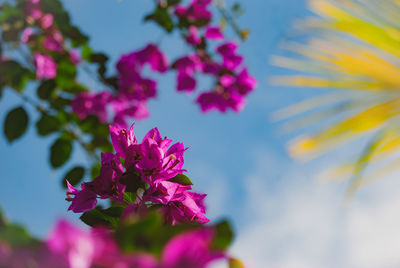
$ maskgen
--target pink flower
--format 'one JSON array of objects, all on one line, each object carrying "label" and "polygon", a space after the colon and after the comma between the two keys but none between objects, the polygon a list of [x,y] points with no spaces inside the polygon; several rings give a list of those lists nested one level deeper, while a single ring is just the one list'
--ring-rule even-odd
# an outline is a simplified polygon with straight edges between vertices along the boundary
[{"label": "pink flower", "polygon": [[34,64],[36,68],[36,75],[37,79],[47,78],[50,79],[55,78],[57,70],[57,65],[53,59],[52,58],[52,57],[45,54],[36,52],[34,55]]},{"label": "pink flower", "polygon": [[189,32],[186,38],[186,42],[190,44],[195,46],[201,44],[201,37],[199,35],[197,27],[193,26],[190,26],[189,28]]},{"label": "pink flower", "polygon": [[174,66],[178,72],[181,72],[186,73],[191,75],[200,70],[204,67],[199,56],[195,54],[190,55],[179,58],[175,63]]},{"label": "pink flower", "polygon": [[208,26],[205,33],[205,38],[212,40],[223,40],[224,38],[224,36],[221,31],[219,27],[212,26]]},{"label": "pink flower", "polygon": [[62,35],[60,31],[56,30],[54,30],[51,34],[47,35],[43,41],[43,46],[46,50],[50,51],[61,52],[64,50],[63,45],[64,40]]},{"label": "pink flower", "polygon": [[196,87],[196,80],[191,75],[184,73],[178,73],[177,80],[177,90],[180,91],[192,92]]},{"label": "pink flower", "polygon": [[165,218],[168,223],[174,225],[180,223],[190,222],[207,223],[209,220],[204,216],[205,212],[205,208],[203,201],[206,196],[205,194],[200,194],[187,191],[191,189],[191,187],[187,185],[182,185],[174,182],[166,181],[162,181],[153,185],[145,195],[144,200],[162,204],[165,206],[160,209],[165,214]]},{"label": "pink flower", "polygon": [[21,42],[24,43],[28,43],[30,38],[33,34],[33,28],[29,27],[27,28],[25,28],[22,33],[21,38]]},{"label": "pink flower", "polygon": [[120,179],[123,173],[123,169],[118,154],[114,155],[110,153],[101,154],[102,160],[102,166],[100,171],[100,175],[91,182],[81,184],[81,191],[71,186],[67,180],[68,191],[66,200],[72,202],[68,210],[71,210],[76,213],[92,210],[97,205],[97,198],[114,200],[119,203],[123,203],[123,196],[126,187],[119,182]]},{"label": "pink flower", "polygon": [[240,112],[244,108],[245,102],[244,97],[237,93],[231,90],[229,90],[222,93],[214,92],[207,92],[202,94],[197,98],[196,102],[199,103],[203,112],[207,112],[213,110],[218,110],[221,112],[226,112],[229,107],[236,112]]},{"label": "pink flower", "polygon": [[74,49],[69,52],[69,58],[72,63],[76,65],[80,64],[82,60],[80,56],[80,54],[78,50]]},{"label": "pink flower", "polygon": [[40,6],[40,0],[28,0],[26,4],[26,14],[27,16],[32,18],[36,20],[40,18],[42,16],[42,12]]},{"label": "pink flower", "polygon": [[[81,230],[64,220],[60,220],[57,224],[55,228],[47,240],[47,246],[53,254],[59,256],[67,261],[70,268],[87,268],[101,266],[101,267],[118,268],[138,267],[143,268],[156,268],[156,261],[153,256],[145,254],[134,254],[126,255],[121,253],[110,232],[106,229],[100,227],[96,227],[87,232]],[[39,266],[42,267],[63,267],[62,262],[55,266]]]},{"label": "pink flower", "polygon": [[118,125],[125,128],[128,127],[127,118],[134,118],[138,120],[146,118],[150,115],[145,101],[139,101],[129,100],[129,98],[123,95],[115,98],[111,101],[111,106],[114,112],[113,124]]},{"label": "pink flower", "polygon": [[203,268],[217,259],[226,258],[225,254],[216,250],[213,250],[212,245],[214,237],[214,233],[212,229],[208,228],[204,228],[198,230],[190,231],[180,234],[170,240],[164,248],[162,252],[162,268],[182,268],[186,267],[197,268]]},{"label": "pink flower", "polygon": [[110,101],[111,95],[110,93],[105,91],[100,93],[86,93],[88,92],[81,93],[75,96],[74,100],[72,101],[71,106],[73,113],[78,115],[79,119],[83,120],[89,115],[94,115],[98,117],[99,121],[103,123],[107,122],[108,117],[106,107],[107,103]]},{"label": "pink flower", "polygon": [[52,14],[49,13],[44,15],[40,18],[40,26],[44,29],[48,29],[53,26],[54,20],[54,18]]},{"label": "pink flower", "polygon": [[164,54],[160,51],[156,45],[152,44],[148,44],[144,49],[137,51],[133,53],[135,59],[138,63],[140,67],[147,63],[149,64],[152,70],[160,72],[165,72],[168,68],[168,60]]},{"label": "pink flower", "polygon": [[245,95],[252,91],[257,85],[257,82],[255,78],[249,74],[247,68],[244,68],[239,74],[237,77],[237,81],[236,82],[239,94]]}]

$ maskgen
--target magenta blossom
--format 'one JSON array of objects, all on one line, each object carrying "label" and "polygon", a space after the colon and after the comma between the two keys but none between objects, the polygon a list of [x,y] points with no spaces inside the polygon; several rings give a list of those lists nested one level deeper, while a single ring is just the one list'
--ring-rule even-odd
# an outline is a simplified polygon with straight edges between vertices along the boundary
[{"label": "magenta blossom", "polygon": [[224,38],[224,36],[219,27],[213,26],[208,26],[205,33],[205,38],[212,40],[223,40]]},{"label": "magenta blossom", "polygon": [[46,50],[51,51],[58,52],[62,52],[64,49],[63,44],[64,40],[62,35],[60,31],[58,30],[54,30],[53,32],[45,37],[43,41],[43,46]]},{"label": "magenta blossom", "polygon": [[214,233],[213,229],[207,228],[191,231],[180,234],[170,240],[164,248],[162,254],[162,268],[184,268],[188,267],[195,268],[203,268],[212,262],[218,259],[227,258],[224,253],[212,249],[212,244],[214,237]]},{"label": "magenta blossom", "polygon": [[71,104],[72,111],[78,115],[79,119],[83,120],[89,115],[94,115],[98,117],[99,121],[103,123],[107,122],[107,117],[108,117],[107,113],[106,106],[109,101],[112,95],[108,92],[94,93],[89,93],[85,92],[77,95],[75,97]]},{"label": "magenta blossom", "polygon": [[42,13],[40,5],[40,0],[28,0],[26,4],[26,16],[36,20],[40,18],[42,15]]},{"label": "magenta blossom", "polygon": [[48,14],[43,15],[40,19],[40,26],[44,29],[48,29],[53,26],[54,21],[54,17],[53,15],[48,13]]},{"label": "magenta blossom", "polygon": [[[125,255],[121,253],[110,232],[106,229],[98,227],[94,228],[89,232],[85,232],[72,225],[64,220],[60,220],[47,240],[47,246],[54,255],[58,256],[67,261],[70,268],[87,268],[101,266],[101,267],[116,268],[140,267],[141,268],[156,268],[156,261],[154,257],[146,254],[137,254]],[[45,266],[48,267],[57,267],[55,266]],[[58,268],[62,262],[57,265]]]},{"label": "magenta blossom", "polygon": [[46,78],[50,79],[55,78],[57,70],[57,65],[51,56],[41,53],[35,53],[34,56],[34,64],[36,68],[36,75],[37,79],[41,79]]},{"label": "magenta blossom", "polygon": [[163,181],[153,185],[143,198],[148,201],[165,205],[161,210],[165,213],[165,218],[167,222],[173,225],[180,223],[191,222],[206,223],[210,220],[204,216],[205,208],[203,201],[206,196],[205,194],[200,194],[187,191],[191,189],[191,187],[187,185],[183,185],[173,182],[167,181]]},{"label": "magenta blossom", "polygon": [[79,51],[75,49],[74,49],[70,51],[69,52],[69,59],[73,64],[77,65],[81,63],[82,59],[81,59]]},{"label": "magenta blossom", "polygon": [[192,45],[196,46],[202,43],[200,42],[202,41],[200,35],[199,35],[197,27],[193,26],[191,26],[190,25],[188,34],[186,38],[187,43]]},{"label": "magenta blossom", "polygon": [[27,28],[25,28],[22,33],[21,38],[21,42],[24,43],[28,43],[30,38],[33,34],[33,28],[29,27]]},{"label": "magenta blossom", "polygon": [[[97,203],[97,198],[113,200],[122,204],[124,192],[126,187],[119,182],[120,179],[124,171],[118,155],[115,155],[111,153],[105,153],[101,155],[102,165],[99,176],[97,177],[91,182],[81,184],[81,191],[71,186],[67,180],[68,191],[66,200],[72,202],[68,210],[71,210],[76,213],[88,211],[94,208]],[[72,194],[75,197],[71,197]]]}]

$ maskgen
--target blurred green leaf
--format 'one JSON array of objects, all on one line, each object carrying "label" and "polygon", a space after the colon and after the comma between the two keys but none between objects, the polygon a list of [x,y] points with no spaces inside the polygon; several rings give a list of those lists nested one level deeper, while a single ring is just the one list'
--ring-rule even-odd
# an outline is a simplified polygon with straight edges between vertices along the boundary
[{"label": "blurred green leaf", "polygon": [[12,246],[22,246],[27,245],[33,242],[34,241],[30,236],[26,229],[21,226],[17,225],[5,225],[7,226],[0,227],[0,241],[4,241],[11,245]]},{"label": "blurred green leaf", "polygon": [[60,122],[56,117],[45,114],[42,114],[41,118],[37,121],[36,125],[38,134],[41,136],[45,136],[49,134],[57,131],[61,127],[61,123]]},{"label": "blurred green leaf", "polygon": [[91,169],[91,176],[92,180],[98,176],[99,176],[101,167],[101,164],[100,163],[97,163],[93,164],[93,165]]},{"label": "blurred green leaf", "polygon": [[63,176],[62,180],[62,184],[64,188],[67,188],[67,185],[66,180],[68,180],[70,184],[74,186],[81,182],[84,176],[85,172],[85,168],[81,166],[76,166],[71,169]]},{"label": "blurred green leaf", "polygon": [[25,87],[26,83],[29,79],[34,79],[34,75],[33,74],[30,70],[26,68],[21,66],[18,62],[11,60],[5,60],[7,61],[2,61],[0,65],[0,86],[9,86],[16,90],[20,91]]},{"label": "blurred green leaf", "polygon": [[216,232],[216,236],[214,240],[214,248],[216,249],[223,250],[227,249],[232,242],[233,240],[234,235],[231,227],[228,221],[224,220],[217,224],[216,224],[215,228]]},{"label": "blurred green leaf", "polygon": [[93,50],[86,44],[82,46],[81,55],[82,59],[87,60],[85,61],[90,61],[90,58],[93,53]]},{"label": "blurred green leaf", "polygon": [[128,252],[132,252],[143,251],[148,252],[157,256],[160,256],[161,252],[165,245],[171,238],[184,231],[200,227],[196,224],[182,224],[174,226],[164,224],[162,217],[159,213],[150,211],[145,218],[124,221],[116,230],[115,235],[118,243],[123,251]]},{"label": "blurred green leaf", "polygon": [[72,143],[70,140],[59,138],[53,144],[50,149],[50,162],[52,167],[57,168],[65,164],[70,157],[73,148]]},{"label": "blurred green leaf", "polygon": [[15,108],[8,112],[4,124],[4,133],[8,141],[11,142],[19,138],[24,134],[27,129],[28,123],[29,123],[29,119],[28,115],[25,110],[22,106]]},{"label": "blurred green leaf", "polygon": [[192,180],[191,182],[190,178],[183,174],[179,174],[177,175],[169,180],[169,181],[178,183],[184,185],[193,185]]},{"label": "blurred green leaf", "polygon": [[45,100],[49,99],[56,88],[57,84],[56,84],[55,80],[51,79],[49,80],[44,80],[40,85],[37,90],[37,94],[39,98]]},{"label": "blurred green leaf", "polygon": [[103,226],[114,227],[115,229],[117,225],[118,225],[123,208],[121,207],[112,207],[105,210],[103,209],[99,206],[97,206],[97,207],[90,211],[88,211],[82,214],[80,218],[84,223],[92,227],[100,225]]},{"label": "blurred green leaf", "polygon": [[107,56],[103,53],[92,53],[90,56],[90,62],[97,63],[106,63],[108,60],[108,56]]},{"label": "blurred green leaf", "polygon": [[150,14],[146,16],[144,20],[147,21],[153,21],[159,25],[163,28],[168,32],[172,32],[172,31],[174,27],[172,19],[170,16],[166,7],[157,6],[153,13]]},{"label": "blurred green leaf", "polygon": [[58,64],[57,71],[56,81],[58,86],[63,89],[66,89],[74,87],[76,83],[75,81],[77,73],[76,67],[73,63],[68,60],[63,60]]},{"label": "blurred green leaf", "polygon": [[65,107],[70,105],[71,101],[72,100],[60,97],[57,97],[50,100],[50,105],[57,110],[61,110],[65,108]]}]

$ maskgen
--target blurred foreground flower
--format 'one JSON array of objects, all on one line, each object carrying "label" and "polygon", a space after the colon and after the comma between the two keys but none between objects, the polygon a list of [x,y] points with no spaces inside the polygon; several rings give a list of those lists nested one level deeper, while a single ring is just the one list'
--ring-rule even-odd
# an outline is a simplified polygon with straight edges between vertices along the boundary
[{"label": "blurred foreground flower", "polygon": [[[384,176],[396,169],[400,160],[394,156],[400,146],[400,135],[398,121],[400,110],[400,97],[397,91],[400,85],[400,20],[400,2],[395,0],[378,1],[370,0],[345,0],[341,1],[319,0],[310,0],[309,5],[311,10],[319,16],[311,18],[296,25],[301,29],[311,34],[306,44],[286,43],[284,47],[300,56],[299,58],[273,57],[273,63],[278,66],[304,72],[298,75],[272,77],[272,83],[279,85],[330,89],[328,93],[297,104],[277,112],[275,116],[279,120],[295,116],[297,121],[287,125],[289,131],[323,121],[330,124],[319,124],[315,133],[299,137],[290,143],[289,149],[292,156],[308,160],[337,147],[365,136],[369,141],[361,155],[325,172],[322,178],[342,180],[352,179],[347,194],[352,194],[362,185]],[[374,165],[368,166],[371,172],[364,176],[366,166],[373,163]],[[301,118],[296,115],[313,110]]]}]

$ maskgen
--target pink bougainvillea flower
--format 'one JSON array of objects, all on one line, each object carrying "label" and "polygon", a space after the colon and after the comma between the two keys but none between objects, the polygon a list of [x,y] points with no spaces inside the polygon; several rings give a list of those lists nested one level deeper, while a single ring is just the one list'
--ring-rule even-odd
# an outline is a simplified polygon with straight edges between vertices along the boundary
[{"label": "pink bougainvillea flower", "polygon": [[223,40],[224,38],[224,36],[219,27],[214,26],[210,26],[206,28],[205,37],[206,38],[212,40]]},{"label": "pink bougainvillea flower", "polygon": [[52,14],[48,13],[49,14],[44,14],[40,19],[40,26],[44,29],[48,29],[53,26],[54,20],[54,16]]},{"label": "pink bougainvillea flower", "polygon": [[257,82],[255,78],[249,74],[247,68],[244,68],[239,74],[237,77],[237,81],[236,82],[239,94],[245,95],[252,91],[257,85]]},{"label": "pink bougainvillea flower", "polygon": [[55,78],[57,70],[57,65],[51,56],[41,53],[35,53],[34,56],[34,64],[36,68],[36,75],[37,79],[41,79],[46,78],[50,79]]},{"label": "pink bougainvillea flower", "polygon": [[[71,202],[71,204],[68,209],[68,210],[72,210],[73,212],[78,213],[87,211],[91,210],[96,206],[97,202],[97,195],[90,189],[85,187],[85,183],[81,185],[81,190],[79,190],[72,186],[67,179],[67,185],[68,189],[66,193],[68,195],[67,196],[66,200],[70,202]],[[72,194],[75,197],[71,197]]]},{"label": "pink bougainvillea flower", "polygon": [[94,115],[98,117],[99,121],[103,123],[107,122],[108,115],[107,112],[106,107],[112,95],[108,92],[104,91],[99,93],[90,93],[86,92],[80,93],[76,95],[71,104],[72,111],[78,115],[79,119],[83,120],[89,115]]},{"label": "pink bougainvillea flower", "polygon": [[224,57],[232,55],[236,53],[237,47],[238,47],[236,43],[232,42],[227,42],[217,47],[217,52]]},{"label": "pink bougainvillea flower", "polygon": [[218,259],[226,258],[225,254],[212,248],[212,244],[214,237],[214,233],[213,229],[207,228],[203,228],[198,230],[190,231],[180,234],[170,240],[164,248],[162,252],[162,268],[182,268],[186,267],[197,268],[203,268],[212,262]]},{"label": "pink bougainvillea flower", "polygon": [[141,50],[137,51],[133,53],[135,60],[140,64],[138,65],[142,66],[147,63],[149,64],[152,70],[160,72],[165,72],[168,68],[168,60],[164,54],[159,50],[158,46],[155,45],[150,43],[146,47]]},{"label": "pink bougainvillea flower", "polygon": [[64,51],[64,49],[63,45],[64,39],[61,32],[58,30],[54,30],[53,32],[45,37],[43,41],[43,46],[46,50],[51,51],[60,52]]},{"label": "pink bougainvillea flower", "polygon": [[[50,235],[46,243],[49,250],[55,255],[67,260],[69,268],[88,268],[92,267],[125,268],[131,267],[146,268],[157,268],[156,261],[153,256],[145,254],[134,254],[126,255],[122,254],[114,240],[111,236],[110,231],[104,228],[98,227],[93,228],[89,233],[81,230],[64,220],[60,220],[57,224],[55,228]],[[55,267],[57,266],[40,266],[43,267]],[[58,266],[62,264],[62,261]]]},{"label": "pink bougainvillea flower", "polygon": [[185,73],[178,73],[177,80],[177,90],[180,91],[192,92],[196,87],[196,81],[193,76],[190,75]]},{"label": "pink bougainvillea flower", "polygon": [[122,95],[115,98],[111,101],[111,106],[114,112],[113,124],[118,125],[124,128],[128,127],[127,118],[143,119],[149,117],[149,111],[145,101],[138,101],[130,100]]},{"label": "pink bougainvillea flower", "polygon": [[135,124],[132,124],[128,131],[124,128],[119,127],[121,126],[116,126],[110,125],[109,128],[112,144],[115,151],[117,153],[123,158],[127,158],[130,151],[129,146],[137,144],[137,140],[135,136],[133,128]]},{"label": "pink bougainvillea flower", "polygon": [[81,63],[82,59],[81,59],[79,51],[75,49],[74,49],[70,51],[69,52],[69,59],[73,64],[77,65]]},{"label": "pink bougainvillea flower", "polygon": [[42,16],[42,12],[40,6],[40,0],[28,0],[26,4],[26,13],[27,17],[29,17],[36,20],[40,18]]},{"label": "pink bougainvillea flower", "polygon": [[24,43],[28,43],[30,38],[33,34],[33,28],[29,27],[27,28],[25,28],[22,33],[21,38],[21,42]]},{"label": "pink bougainvillea flower", "polygon": [[244,108],[245,102],[244,97],[237,93],[233,91],[227,91],[223,93],[213,92],[209,92],[203,93],[195,100],[200,104],[202,112],[207,112],[213,110],[218,110],[221,112],[226,112],[228,108],[232,109],[236,112],[240,112]]},{"label": "pink bougainvillea flower", "polygon": [[236,78],[234,76],[227,74],[220,76],[219,79],[220,84],[224,87],[229,87],[235,82]]},{"label": "pink bougainvillea flower", "polygon": [[205,194],[199,194],[187,191],[191,189],[191,187],[187,185],[182,185],[174,182],[166,181],[161,181],[152,186],[143,198],[148,201],[165,205],[161,210],[164,213],[166,221],[170,224],[174,225],[180,223],[190,222],[207,223],[209,220],[204,216],[205,212],[205,208],[203,201],[206,196]]},{"label": "pink bougainvillea flower", "polygon": [[202,70],[203,66],[203,64],[201,61],[200,57],[196,54],[190,54],[192,55],[185,56],[178,59],[175,61],[174,66],[178,72],[179,73],[193,74],[197,71]]},{"label": "pink bougainvillea flower", "polygon": [[196,46],[200,44],[202,40],[198,32],[198,31],[197,27],[193,26],[190,26],[189,29],[188,34],[185,39],[187,40],[185,41],[189,44]]},{"label": "pink bougainvillea flower", "polygon": [[168,148],[172,141],[166,138],[162,139],[160,134],[157,128],[154,128],[145,135],[141,144],[141,158],[136,165],[136,167],[142,174],[149,184],[161,180],[167,180],[185,171],[182,167],[184,163],[183,155],[185,150],[183,143],[177,143]]}]

